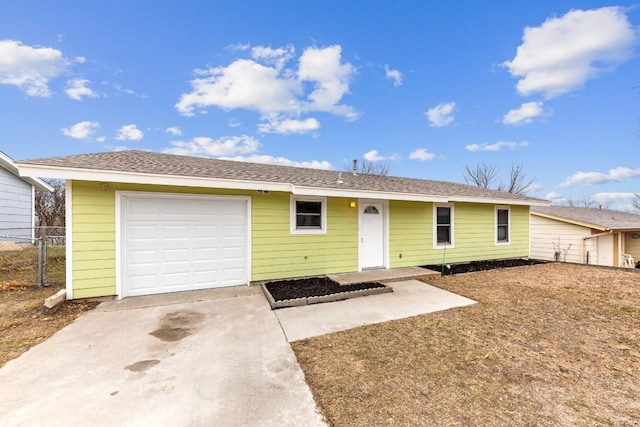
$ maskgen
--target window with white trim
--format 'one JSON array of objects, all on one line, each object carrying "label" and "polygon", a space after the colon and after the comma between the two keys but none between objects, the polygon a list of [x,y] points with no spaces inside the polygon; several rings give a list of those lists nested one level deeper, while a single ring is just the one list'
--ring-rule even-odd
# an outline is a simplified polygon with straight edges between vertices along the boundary
[{"label": "window with white trim", "polygon": [[454,210],[453,205],[448,204],[446,205],[434,205],[434,248],[452,248],[454,245]]},{"label": "window with white trim", "polygon": [[326,198],[322,197],[301,197],[291,196],[291,204],[290,208],[291,214],[291,234],[326,234]]},{"label": "window with white trim", "polygon": [[506,244],[510,243],[510,211],[509,207],[503,207],[497,206],[495,210],[496,237],[496,244]]}]

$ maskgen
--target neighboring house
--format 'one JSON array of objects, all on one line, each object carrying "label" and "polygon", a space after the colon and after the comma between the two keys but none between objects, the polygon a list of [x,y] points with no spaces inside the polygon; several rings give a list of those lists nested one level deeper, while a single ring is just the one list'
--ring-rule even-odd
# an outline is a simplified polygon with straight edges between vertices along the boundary
[{"label": "neighboring house", "polygon": [[36,214],[34,209],[35,191],[52,191],[52,187],[38,178],[24,177],[19,176],[18,168],[12,159],[0,151],[0,242],[30,243],[33,238],[33,234]]},{"label": "neighboring house", "polygon": [[67,259],[67,289],[69,299],[113,295],[120,297],[246,284],[256,281],[386,268],[478,260],[527,257],[529,253],[529,208],[533,205],[547,206],[548,201],[455,183],[249,163],[134,151],[124,151],[32,160],[19,163],[20,173],[66,179]]},{"label": "neighboring house", "polygon": [[535,259],[552,260],[616,267],[623,266],[623,258],[625,254],[631,256],[634,260],[633,264],[625,266],[632,266],[640,261],[640,215],[606,209],[577,207],[551,206],[543,207],[537,206],[531,209],[531,246],[530,257]]}]

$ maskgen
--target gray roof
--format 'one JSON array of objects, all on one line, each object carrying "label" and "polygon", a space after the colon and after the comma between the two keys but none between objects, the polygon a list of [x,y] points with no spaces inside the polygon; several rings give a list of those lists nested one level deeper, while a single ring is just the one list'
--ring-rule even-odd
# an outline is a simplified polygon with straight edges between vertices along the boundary
[{"label": "gray roof", "polygon": [[273,183],[284,183],[299,186],[329,189],[415,194],[431,196],[496,199],[529,204],[547,203],[548,201],[510,193],[450,182],[397,177],[361,174],[355,175],[349,172],[252,163],[140,151],[120,151],[27,160],[18,162],[19,166],[41,166],[49,168],[72,170],[82,170],[190,177],[206,179],[221,179]]},{"label": "gray roof", "polygon": [[640,215],[612,210],[606,209],[579,207],[557,206],[547,206],[545,207],[538,206],[531,208],[532,215],[537,213],[550,216],[573,223],[577,222],[594,226],[593,228],[599,228],[607,230],[627,230],[640,229]]}]

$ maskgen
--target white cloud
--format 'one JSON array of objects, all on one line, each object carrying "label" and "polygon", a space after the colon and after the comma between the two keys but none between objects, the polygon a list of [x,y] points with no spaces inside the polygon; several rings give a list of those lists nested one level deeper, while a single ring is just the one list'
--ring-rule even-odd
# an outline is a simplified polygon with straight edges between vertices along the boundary
[{"label": "white cloud", "polygon": [[258,132],[263,133],[270,133],[289,134],[294,133],[301,134],[310,132],[320,128],[320,124],[318,120],[314,118],[308,118],[304,120],[285,119],[280,121],[276,120],[272,120],[267,123],[258,124]]},{"label": "white cloud", "polygon": [[441,127],[446,126],[452,123],[456,119],[453,113],[455,108],[455,102],[450,102],[448,103],[441,103],[434,107],[429,109],[425,114],[430,122],[430,127]]},{"label": "white cloud", "polygon": [[259,141],[251,136],[243,135],[239,136],[221,137],[217,139],[206,137],[196,137],[188,141],[171,141],[172,147],[164,150],[162,152],[173,154],[203,156],[217,157],[224,156],[232,156],[255,153],[260,145]]},{"label": "white cloud", "polygon": [[293,58],[295,53],[295,49],[291,44],[283,48],[278,48],[274,49],[270,47],[262,46],[256,46],[251,49],[251,54],[254,59],[263,61],[265,63],[274,65],[276,69],[281,70],[287,62]]},{"label": "white cloud", "polygon": [[87,60],[86,57],[82,56],[77,56],[74,58],[76,62],[80,64],[84,64]]},{"label": "white cloud", "polygon": [[517,84],[517,91],[524,96],[539,92],[550,98],[579,88],[590,78],[594,77],[602,71],[607,70],[629,58],[636,36],[635,30],[626,17],[624,9],[619,7],[605,7],[600,9],[586,10],[572,10],[563,16],[549,18],[538,27],[528,27],[524,29],[523,42],[518,48],[516,56],[510,61],[505,61],[502,65],[508,68],[512,76],[520,78]]},{"label": "white cloud", "polygon": [[436,155],[432,153],[429,153],[426,149],[422,148],[419,148],[415,150],[409,155],[409,158],[415,160],[426,161],[434,159]]},{"label": "white cloud", "polygon": [[516,126],[532,123],[535,118],[543,116],[545,112],[543,108],[543,102],[537,101],[539,102],[533,102],[523,103],[518,109],[510,110],[503,118],[502,123],[504,124]]},{"label": "white cloud", "polygon": [[181,136],[182,134],[182,132],[180,128],[176,126],[172,126],[165,129],[165,132],[170,134],[174,136]]},{"label": "white cloud", "polygon": [[634,199],[636,195],[632,192],[600,192],[602,193],[597,193],[592,196],[593,199],[598,202],[603,203],[611,201],[621,200]]},{"label": "white cloud", "polygon": [[301,90],[301,86],[297,80],[280,78],[277,69],[261,65],[252,60],[242,59],[234,62],[226,67],[219,67],[195,71],[200,76],[191,81],[192,91],[182,95],[175,107],[182,115],[193,115],[195,108],[205,108],[211,106],[215,106],[225,110],[240,109],[256,110],[264,114],[291,112],[300,109],[300,103],[296,97]]},{"label": "white cloud", "polygon": [[19,41],[8,40],[0,40],[0,84],[14,85],[24,91],[28,96],[41,97],[48,97],[52,95],[49,86],[50,80],[59,76],[64,73],[68,65],[68,61],[59,50],[53,48],[25,46]]},{"label": "white cloud", "polygon": [[106,137],[102,136],[96,138],[94,139],[98,142],[102,142],[101,143],[106,141]]},{"label": "white cloud", "polygon": [[[175,107],[182,115],[194,115],[196,111],[203,112],[209,107],[217,107],[224,110],[245,109],[259,112],[262,118],[281,121],[287,118],[298,118],[302,113],[315,112],[327,112],[352,120],[358,116],[353,107],[339,103],[348,91],[350,82],[355,70],[351,64],[343,62],[341,58],[341,46],[335,45],[324,48],[307,47],[298,59],[297,69],[285,66],[294,56],[294,50],[291,46],[276,49],[258,46],[251,49],[252,59],[239,59],[226,66],[195,70],[190,92],[182,94]],[[312,89],[306,89],[305,81],[312,83]]]},{"label": "white cloud", "polygon": [[560,187],[566,187],[576,185],[593,185],[611,182],[618,182],[640,177],[640,168],[618,167],[610,170],[608,173],[594,172],[584,172],[580,171],[570,176],[561,183],[560,182]]},{"label": "white cloud", "polygon": [[530,144],[526,141],[521,142],[507,141],[502,141],[492,144],[474,144],[466,145],[465,149],[472,152],[479,151],[498,151],[503,148],[507,148],[513,150],[524,147],[528,146]]},{"label": "white cloud", "polygon": [[386,157],[379,155],[378,151],[376,150],[370,150],[363,155],[363,158],[368,161],[375,162],[386,160]]},{"label": "white cloud", "polygon": [[85,140],[90,138],[96,131],[100,125],[98,122],[84,121],[75,124],[67,128],[62,128],[61,130],[63,134],[72,138],[77,139],[81,139]]},{"label": "white cloud", "polygon": [[253,155],[249,156],[221,157],[219,158],[223,160],[227,160],[275,165],[299,167],[328,170],[334,169],[329,161],[317,161],[317,160],[298,162],[282,157],[275,157],[267,155]]},{"label": "white cloud", "polygon": [[143,139],[144,135],[142,131],[134,124],[130,124],[121,127],[118,131],[116,138],[117,140],[126,141],[124,140],[137,141]]},{"label": "white cloud", "polygon": [[547,193],[544,197],[545,199],[553,201],[556,200],[561,199],[564,197],[560,194],[552,191],[552,192]]},{"label": "white cloud", "polygon": [[402,75],[400,71],[398,70],[394,70],[389,68],[387,64],[385,64],[385,74],[387,78],[393,81],[394,86],[398,86],[402,85]]},{"label": "white cloud", "polygon": [[65,90],[66,94],[71,98],[75,100],[82,101],[82,97],[94,98],[99,96],[89,88],[90,81],[85,79],[72,79],[67,82],[67,86]]},{"label": "white cloud", "polygon": [[302,81],[315,82],[315,90],[307,96],[308,103],[304,105],[303,110],[308,111],[322,111],[332,113],[350,120],[356,120],[358,115],[352,107],[339,103],[342,98],[349,90],[349,84],[356,69],[349,63],[343,63],[341,58],[342,48],[338,44],[324,48],[318,48],[312,47],[305,49],[299,60],[298,78]]}]

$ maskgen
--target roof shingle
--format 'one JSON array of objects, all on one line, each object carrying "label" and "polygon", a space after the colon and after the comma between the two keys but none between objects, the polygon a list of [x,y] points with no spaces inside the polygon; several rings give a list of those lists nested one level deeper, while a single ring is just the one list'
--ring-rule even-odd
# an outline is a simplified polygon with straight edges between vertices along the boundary
[{"label": "roof shingle", "polygon": [[545,206],[547,207],[536,206],[530,210],[533,214],[538,213],[544,214],[566,219],[572,221],[599,226],[608,230],[623,229],[640,229],[640,215],[612,210],[606,209],[579,207],[557,206]]},{"label": "roof shingle", "polygon": [[314,188],[369,191],[387,193],[399,193],[449,197],[498,199],[507,201],[533,202],[538,203],[547,201],[520,195],[450,182],[386,176],[361,174],[355,175],[350,172],[345,172],[233,161],[140,151],[121,151],[113,152],[74,155],[21,161],[18,165],[41,166],[59,169],[122,172],[141,174],[164,175],[210,179],[225,179],[256,182],[283,183]]}]

